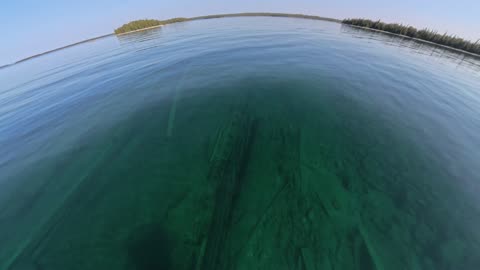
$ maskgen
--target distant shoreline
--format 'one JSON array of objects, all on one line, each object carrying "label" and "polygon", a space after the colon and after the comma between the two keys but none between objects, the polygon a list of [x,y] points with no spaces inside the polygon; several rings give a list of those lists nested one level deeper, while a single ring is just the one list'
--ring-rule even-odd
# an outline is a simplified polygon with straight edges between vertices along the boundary
[{"label": "distant shoreline", "polygon": [[121,36],[126,35],[132,33],[144,31],[152,29],[159,28],[165,25],[161,24],[161,25],[153,26],[140,29],[132,31],[124,32],[126,33],[115,34],[115,33],[111,35]]},{"label": "distant shoreline", "polygon": [[[299,18],[317,20],[329,21],[334,22],[341,23],[341,20],[330,18],[311,15],[298,14],[278,13],[235,13],[231,14],[223,14],[200,16],[188,18],[184,21],[190,21],[206,19],[210,19],[230,17],[280,17]],[[0,66],[0,69],[4,68],[27,61],[38,57],[58,51],[81,44],[112,36],[120,36],[132,33],[144,31],[165,26],[163,25],[155,26],[127,32],[119,34],[112,33],[103,35],[85,40],[74,43],[41,53],[30,56],[17,61],[13,63],[7,64]]]},{"label": "distant shoreline", "polygon": [[32,59],[35,58],[48,54],[65,49],[71,47],[84,43],[90,42],[104,38],[115,35],[112,33],[113,34],[108,34],[92,38],[88,39],[78,42],[61,47],[51,50],[41,53],[25,58],[24,58],[13,63],[0,66],[0,69],[3,68],[24,62]]},{"label": "distant shoreline", "polygon": [[224,14],[210,15],[194,17],[187,19],[190,21],[206,19],[210,19],[230,17],[277,17],[298,18],[316,20],[328,21],[340,23],[343,21],[338,19],[333,18],[317,16],[313,15],[298,14],[280,13],[234,13],[232,14]]},{"label": "distant shoreline", "polygon": [[8,64],[0,66],[0,69],[8,67],[14,64]]},{"label": "distant shoreline", "polygon": [[352,19],[344,19],[341,24],[356,26],[370,29],[379,30],[379,32],[396,34],[397,35],[411,38],[415,40],[424,41],[430,44],[434,44],[442,47],[455,49],[458,51],[469,53],[473,55],[480,55],[480,39],[475,42],[447,33],[441,34],[434,30],[426,28],[418,29],[412,26],[396,23],[386,23],[379,20],[375,21],[368,19],[354,18]]},{"label": "distant shoreline", "polygon": [[123,27],[128,26],[128,24],[131,24],[144,21],[148,21],[158,23],[158,25],[146,27],[129,31],[117,33],[122,27],[121,27],[114,31],[115,34],[119,36],[151,29],[160,27],[169,24],[170,24],[199,20],[212,19],[222,18],[241,17],[273,17],[296,18],[327,21],[341,23],[342,21],[337,19],[325,17],[316,16],[312,15],[296,14],[280,13],[258,13],[242,13],[222,14],[210,15],[193,17],[189,18],[183,18],[183,17],[160,21],[154,20],[143,20],[133,21],[124,25]]},{"label": "distant shoreline", "polygon": [[[223,14],[200,16],[188,18],[184,18],[183,22],[208,19],[236,17],[272,17],[295,18],[326,21],[333,22],[342,24],[341,20],[333,18],[310,15],[299,14],[279,13],[274,13],[259,12],[255,13],[241,13]],[[5,68],[20,63],[45,55],[84,43],[93,41],[112,36],[120,36],[162,27],[167,24],[162,24],[117,34],[113,33],[108,34],[88,39],[68,45],[31,56],[17,61],[13,63],[0,66],[0,69]],[[343,24],[348,26],[353,27],[394,35],[418,41],[448,49],[477,57],[480,57],[480,55],[452,47],[432,42],[425,40],[402,35],[376,29],[348,24]]]},{"label": "distant shoreline", "polygon": [[446,49],[458,52],[472,56],[480,58],[480,55],[474,53],[459,49],[449,46],[444,45],[426,40],[421,39],[408,36],[394,33],[382,30],[366,27],[354,25],[347,24],[343,24],[349,27],[362,29],[365,30],[382,33],[382,34],[386,34],[395,36],[405,38],[416,41],[440,47]]}]

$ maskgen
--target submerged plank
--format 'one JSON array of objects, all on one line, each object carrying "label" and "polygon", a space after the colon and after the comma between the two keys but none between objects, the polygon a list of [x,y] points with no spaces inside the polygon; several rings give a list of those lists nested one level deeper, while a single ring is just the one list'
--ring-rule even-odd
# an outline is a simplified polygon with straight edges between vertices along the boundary
[{"label": "submerged plank", "polygon": [[256,123],[247,115],[240,113],[236,113],[230,122],[225,125],[220,132],[216,142],[211,160],[211,168],[208,179],[217,185],[215,193],[215,204],[208,233],[205,252],[200,269],[224,269],[223,253],[225,248],[225,244],[231,224],[232,218],[232,212],[235,206],[235,202],[239,192],[244,173],[249,161],[250,152],[255,135]]}]

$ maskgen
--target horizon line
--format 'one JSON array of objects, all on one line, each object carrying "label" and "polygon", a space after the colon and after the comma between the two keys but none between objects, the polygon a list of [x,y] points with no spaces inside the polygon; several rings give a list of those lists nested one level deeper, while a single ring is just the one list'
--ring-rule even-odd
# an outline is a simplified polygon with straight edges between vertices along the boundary
[{"label": "horizon line", "polygon": [[[267,16],[276,17],[287,17],[287,16],[300,18],[321,20],[341,22],[341,20],[333,18],[302,14],[290,13],[259,12],[244,12],[242,13],[231,13],[217,14],[198,16],[187,18],[186,17],[187,21],[191,21],[205,19],[211,19],[225,17],[230,17],[253,16],[262,16],[269,17]],[[84,43],[93,41],[111,36],[116,35],[113,31],[112,33],[102,35],[90,38],[53,49],[44,52],[38,53],[4,65],[0,65],[0,69],[15,65],[29,60],[35,58],[58,51]]]},{"label": "horizon line", "polygon": [[[191,17],[186,19],[186,21],[190,21],[206,19],[212,19],[230,17],[249,17],[286,17],[306,19],[327,21],[341,23],[342,20],[334,18],[303,14],[293,13],[285,13],[263,12],[245,12],[241,13],[232,13],[216,14],[200,16]],[[75,46],[81,44],[112,36],[116,35],[115,32],[106,34],[90,38],[63,46],[50,50],[27,57],[21,59],[4,65],[1,65],[0,68],[1,69],[21,63],[38,57],[52,53]],[[470,53],[466,51],[456,49],[458,51],[467,53],[478,56],[477,54]],[[149,30],[147,29],[140,29],[136,31]],[[450,48],[454,49],[454,48],[447,46],[441,46],[443,47]],[[420,39],[414,39],[420,41],[425,41]],[[123,34],[127,34],[132,32],[121,33]],[[438,45],[440,44],[433,43],[432,44]],[[368,29],[373,30],[375,29],[365,28]]]}]

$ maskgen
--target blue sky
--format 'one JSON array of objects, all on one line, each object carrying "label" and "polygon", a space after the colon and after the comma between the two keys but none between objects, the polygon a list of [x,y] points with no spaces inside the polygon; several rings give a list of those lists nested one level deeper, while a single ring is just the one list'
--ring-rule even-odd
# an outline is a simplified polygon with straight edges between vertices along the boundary
[{"label": "blue sky", "polygon": [[0,65],[6,64],[39,53],[89,38],[109,33],[115,28],[131,20],[143,18],[165,19],[172,17],[186,17],[211,14],[255,11],[297,13],[316,15],[335,18],[360,17],[383,20],[387,22],[399,22],[416,26],[420,28],[427,27],[435,29],[441,32],[447,31],[474,41],[480,38],[480,0],[337,0],[333,1],[315,0],[255,0],[230,1],[222,0],[135,0],[88,0],[76,1],[54,0],[13,0],[0,3],[0,25],[3,31],[0,46]]}]

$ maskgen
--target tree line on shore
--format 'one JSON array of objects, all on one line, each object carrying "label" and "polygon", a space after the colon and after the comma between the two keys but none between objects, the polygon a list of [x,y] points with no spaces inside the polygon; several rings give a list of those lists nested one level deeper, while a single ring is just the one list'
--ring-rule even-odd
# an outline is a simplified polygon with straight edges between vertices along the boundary
[{"label": "tree line on shore", "polygon": [[[384,31],[409,37],[427,41],[472,53],[480,55],[480,39],[474,43],[454,35],[440,34],[436,31],[428,29],[423,29],[419,30],[416,28],[411,26],[395,23],[385,23],[381,21],[374,21],[366,19],[346,19],[341,21],[343,24],[357,26]],[[186,21],[193,20],[227,17],[246,16],[258,16],[291,17],[337,21],[337,20],[327,18],[297,14],[269,13],[240,13],[238,14],[224,14],[204,16],[189,18],[175,18],[164,20],[160,20],[146,19],[133,21],[123,25],[114,31],[115,34],[121,34],[151,27]]]},{"label": "tree line on shore", "polygon": [[298,14],[274,13],[236,13],[232,14],[222,14],[202,16],[195,17],[189,18],[182,18],[182,17],[164,20],[154,20],[152,19],[136,20],[123,25],[113,31],[116,35],[134,31],[156,26],[163,25],[180,22],[190,21],[197,20],[210,19],[230,17],[253,17],[257,16],[280,17],[302,18],[306,19],[321,20],[338,22],[342,22],[340,20],[329,18],[317,16]]},{"label": "tree line on shore", "polygon": [[476,54],[480,54],[480,40],[474,43],[454,35],[440,34],[436,31],[428,29],[424,29],[418,30],[414,27],[395,23],[386,23],[379,21],[374,21],[366,19],[346,19],[341,22],[347,25],[351,25],[369,28],[406,36],[423,40],[442,45]]},{"label": "tree line on shore", "polygon": [[164,20],[160,20],[146,19],[133,21],[123,25],[120,27],[114,30],[115,35],[116,34],[120,34],[138,30],[147,28],[174,23],[186,21],[189,20],[186,18],[171,18],[173,19]]}]

